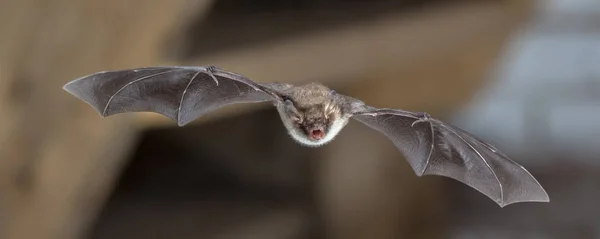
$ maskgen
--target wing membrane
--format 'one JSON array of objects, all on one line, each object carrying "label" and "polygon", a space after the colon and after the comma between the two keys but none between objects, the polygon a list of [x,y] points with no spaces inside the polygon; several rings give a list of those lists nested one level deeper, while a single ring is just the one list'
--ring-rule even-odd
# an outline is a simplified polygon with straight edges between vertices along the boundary
[{"label": "wing membrane", "polygon": [[92,106],[104,117],[116,114],[130,112],[153,112],[161,114],[178,122],[178,125],[182,126],[208,113],[226,105],[238,103],[250,103],[277,100],[275,92],[269,88],[252,81],[242,76],[215,68],[195,67],[151,67],[126,70],[101,72],[89,75],[72,81],[65,85],[64,89]]},{"label": "wing membrane", "polygon": [[534,201],[545,202],[549,201],[548,196],[543,188],[528,171],[492,146],[476,138],[467,132],[434,119],[423,120],[423,116],[419,114],[405,111],[385,109],[375,109],[356,114],[353,118],[373,129],[377,130],[387,136],[405,157],[417,175],[436,175],[449,177],[464,183],[489,197],[502,207],[517,202]]}]

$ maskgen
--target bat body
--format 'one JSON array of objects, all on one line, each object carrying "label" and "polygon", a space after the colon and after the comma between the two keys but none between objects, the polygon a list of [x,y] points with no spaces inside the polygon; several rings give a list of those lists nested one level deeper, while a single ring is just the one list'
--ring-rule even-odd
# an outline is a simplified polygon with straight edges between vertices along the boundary
[{"label": "bat body", "polygon": [[172,119],[181,127],[202,116],[229,104],[243,103],[270,102],[277,108],[283,124],[293,139],[304,146],[317,147],[331,142],[352,118],[388,137],[409,163],[417,175],[438,175],[455,179],[475,189],[495,201],[500,207],[519,202],[550,202],[544,189],[528,171],[491,145],[460,129],[440,121],[423,112],[418,113],[394,109],[375,108],[359,100],[338,93],[319,83],[314,83],[298,86],[281,83],[258,83],[243,76],[214,67],[152,67],[95,73],[72,81],[64,86],[65,90],[94,107],[103,117],[125,112],[156,112]]}]

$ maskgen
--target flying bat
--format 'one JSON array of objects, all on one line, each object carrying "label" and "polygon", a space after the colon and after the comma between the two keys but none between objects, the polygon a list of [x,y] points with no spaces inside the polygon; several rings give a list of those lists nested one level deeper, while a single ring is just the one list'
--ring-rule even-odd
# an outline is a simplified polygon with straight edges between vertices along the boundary
[{"label": "flying bat", "polygon": [[357,99],[339,93],[319,83],[311,83],[297,86],[284,83],[259,83],[241,75],[212,66],[201,67],[183,66],[161,66],[99,72],[71,81],[62,88],[91,106],[103,117],[126,112],[153,112],[161,114],[177,122],[181,127],[202,116],[227,105],[241,103],[271,102],[278,112],[282,121],[290,136],[301,145],[312,147],[322,146],[332,141],[352,118],[388,137],[411,166],[417,176],[430,175],[445,176],[459,181],[482,193],[493,200],[501,207],[520,202],[550,202],[547,193],[534,177],[523,167],[512,160],[493,146],[460,129],[432,117],[427,113],[373,107]]}]

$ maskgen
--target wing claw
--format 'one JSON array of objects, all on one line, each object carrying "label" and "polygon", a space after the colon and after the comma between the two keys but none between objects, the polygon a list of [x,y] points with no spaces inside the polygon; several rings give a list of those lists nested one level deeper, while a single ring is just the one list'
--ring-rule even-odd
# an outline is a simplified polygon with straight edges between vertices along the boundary
[{"label": "wing claw", "polygon": [[216,71],[216,67],[214,66],[207,66],[206,69],[206,71],[209,75],[215,82],[218,87],[219,83],[219,82],[213,73],[214,72]]},{"label": "wing claw", "polygon": [[429,122],[431,120],[431,116],[427,113],[426,112],[422,112],[418,114],[423,116],[418,117],[420,118],[416,120],[411,124],[411,127],[415,127],[413,126],[419,123],[425,122]]}]

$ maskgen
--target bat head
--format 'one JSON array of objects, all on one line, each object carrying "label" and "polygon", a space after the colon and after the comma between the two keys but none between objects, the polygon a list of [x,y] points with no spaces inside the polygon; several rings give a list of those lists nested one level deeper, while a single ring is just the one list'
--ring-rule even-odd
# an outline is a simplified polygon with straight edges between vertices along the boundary
[{"label": "bat head", "polygon": [[283,103],[277,107],[283,122],[291,136],[298,142],[306,146],[321,146],[331,141],[347,123],[347,117],[343,117],[340,105],[334,96],[334,92],[325,86],[318,84],[310,84],[304,86],[294,87],[283,93]]}]

